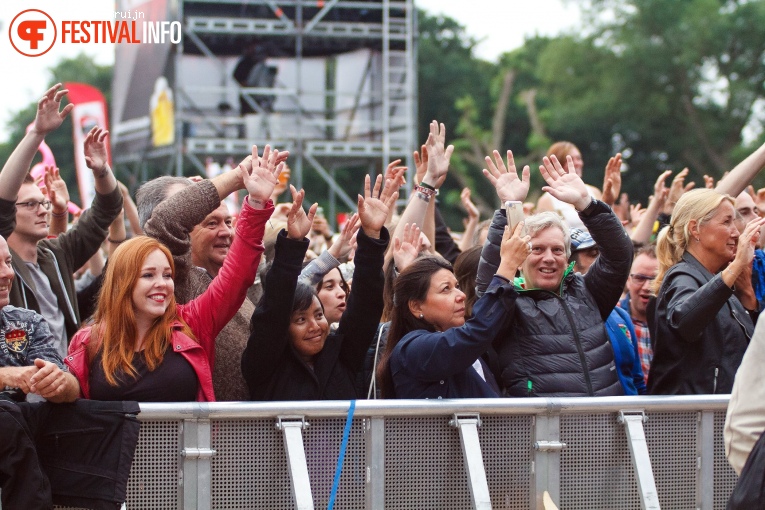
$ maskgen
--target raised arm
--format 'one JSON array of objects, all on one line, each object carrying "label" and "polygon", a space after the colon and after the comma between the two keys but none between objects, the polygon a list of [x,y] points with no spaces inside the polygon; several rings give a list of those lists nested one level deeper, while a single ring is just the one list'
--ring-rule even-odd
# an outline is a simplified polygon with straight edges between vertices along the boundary
[{"label": "raised arm", "polygon": [[[479,297],[485,292],[500,263],[500,254],[501,240],[508,222],[505,206],[506,202],[512,202],[511,206],[517,210],[522,210],[522,203],[527,196],[530,184],[530,167],[527,165],[523,168],[519,179],[512,151],[507,150],[507,166],[503,161],[499,152],[493,151],[494,161],[488,155],[485,159],[488,168],[483,169],[483,174],[494,187],[501,204],[500,209],[496,211],[488,232],[487,240],[482,250],[476,281],[476,292]],[[509,225],[512,230],[517,225]]]},{"label": "raised arm", "polygon": [[43,178],[45,187],[45,192],[52,204],[51,217],[49,232],[49,236],[56,236],[61,233],[66,232],[68,225],[68,204],[70,196],[65,181],[60,177],[59,169],[54,166],[45,166]]},{"label": "raised arm", "polygon": [[[451,155],[454,149],[453,145],[445,146],[445,126],[433,120],[430,125],[430,133],[425,145],[427,150],[427,168],[421,183],[415,183],[418,185],[423,184],[425,189],[421,191],[415,191],[401,216],[393,237],[399,237],[404,224],[417,224],[421,229],[425,229],[425,219],[428,208],[433,196],[446,177],[448,171]],[[423,154],[422,162],[426,156]]]},{"label": "raised arm", "polygon": [[736,166],[724,177],[719,181],[715,189],[719,192],[734,197],[738,196],[752,181],[757,174],[765,165],[765,144],[763,144]]},{"label": "raised arm", "polygon": [[358,214],[354,213],[346,222],[342,229],[338,238],[329,249],[321,253],[318,258],[313,260],[301,271],[300,280],[304,281],[310,285],[315,285],[319,283],[327,273],[347,260],[352,248],[351,241],[360,227],[358,220]]},{"label": "raised arm", "polygon": [[600,248],[600,255],[584,277],[585,284],[598,305],[601,316],[604,321],[617,303],[628,277],[632,261],[633,249],[632,243],[618,218],[606,204],[591,197],[584,182],[575,172],[572,158],[567,156],[567,170],[564,170],[554,154],[551,158],[543,157],[543,166],[539,166],[543,177],[548,185],[542,188],[556,198],[574,206],[583,222]]},{"label": "raised arm", "polygon": [[358,208],[361,231],[357,237],[358,246],[354,259],[355,267],[352,287],[348,299],[347,308],[341,318],[337,333],[345,335],[341,349],[341,356],[348,365],[361,370],[368,349],[374,338],[383,309],[383,265],[385,251],[389,243],[389,236],[384,224],[389,210],[398,198],[397,184],[388,180],[382,189],[382,176],[378,174],[374,187],[370,192],[370,179],[368,174],[365,178],[364,196],[358,195]]},{"label": "raised arm", "polygon": [[180,308],[183,317],[195,333],[204,332],[204,337],[210,340],[210,345],[203,345],[212,361],[214,352],[212,342],[240,308],[246,297],[248,288],[253,284],[264,248],[262,240],[265,232],[265,226],[273,211],[273,205],[270,198],[284,164],[277,163],[278,152],[268,153],[264,152],[263,158],[253,157],[250,165],[239,165],[241,178],[249,194],[244,200],[242,210],[236,226],[236,233],[229,253],[224,260],[223,266],[204,293]]},{"label": "raised arm", "polygon": [[669,191],[665,184],[666,178],[671,175],[671,171],[667,170],[660,175],[655,183],[654,192],[645,211],[630,236],[634,243],[646,244],[649,243],[655,221],[662,210],[667,199]]},{"label": "raised arm", "polygon": [[59,83],[50,88],[43,96],[38,103],[37,111],[33,127],[27,133],[11,154],[0,172],[0,199],[15,201],[22,183],[30,168],[33,158],[45,136],[59,127],[75,105],[69,104],[59,112],[60,104],[69,90],[59,90],[61,84]]},{"label": "raised arm", "polygon": [[242,356],[242,372],[252,394],[261,383],[270,379],[277,366],[278,361],[289,346],[288,332],[294,295],[303,260],[309,243],[306,237],[310,230],[318,204],[312,204],[307,215],[303,209],[304,190],[296,191],[294,186],[290,185],[293,201],[288,217],[287,229],[280,232],[277,237],[274,261],[265,279],[263,296],[251,319],[251,332],[245,349]]}]

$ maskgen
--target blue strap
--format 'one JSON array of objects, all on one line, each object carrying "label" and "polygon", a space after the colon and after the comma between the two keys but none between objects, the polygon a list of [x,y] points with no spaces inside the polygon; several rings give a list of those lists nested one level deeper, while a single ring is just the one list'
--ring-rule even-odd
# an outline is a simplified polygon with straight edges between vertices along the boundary
[{"label": "blue strap", "polygon": [[355,408],[356,400],[351,400],[347,418],[344,429],[342,442],[339,453],[334,478],[333,484],[328,504],[328,510],[332,510],[333,508],[338,489],[344,461],[345,454],[347,447]]}]

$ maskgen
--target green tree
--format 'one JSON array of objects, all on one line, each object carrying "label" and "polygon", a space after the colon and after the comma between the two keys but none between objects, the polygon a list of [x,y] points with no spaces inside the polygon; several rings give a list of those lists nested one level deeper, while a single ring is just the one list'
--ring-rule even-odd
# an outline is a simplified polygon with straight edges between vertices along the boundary
[{"label": "green tree", "polygon": [[704,173],[718,178],[740,159],[743,128],[751,121],[756,101],[765,101],[765,34],[760,25],[765,16],[765,2],[739,0],[591,0],[582,2],[585,9],[585,26],[591,27],[592,36],[560,38],[549,45],[540,57],[537,71],[540,82],[541,117],[552,138],[569,138],[580,146],[589,170],[599,172],[608,155],[619,150],[628,150],[630,170],[624,180],[624,188],[644,198],[651,188],[647,184],[663,169],[690,166],[698,186]]},{"label": "green tree", "polygon": [[[92,85],[102,91],[109,105],[111,97],[112,66],[97,65],[89,55],[81,54],[75,57],[62,59],[50,68],[51,79],[48,84],[40,86],[39,92],[40,96],[48,88],[56,83],[73,82],[86,83]],[[72,138],[72,125],[71,121],[66,121],[61,127],[46,137],[46,143],[51,148],[61,172],[62,177],[66,180],[72,200],[79,204],[79,191],[77,185]],[[34,120],[37,106],[35,102],[24,107],[13,115],[7,126],[10,133],[9,141],[0,145],[0,161],[5,162],[18,143],[24,136],[27,126]],[[40,158],[36,158],[33,164],[38,162]]]}]

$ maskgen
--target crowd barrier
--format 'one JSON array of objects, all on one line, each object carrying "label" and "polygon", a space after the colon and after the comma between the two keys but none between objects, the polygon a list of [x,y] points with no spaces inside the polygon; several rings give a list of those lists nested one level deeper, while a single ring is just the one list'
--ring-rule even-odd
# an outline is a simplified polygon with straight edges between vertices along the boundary
[{"label": "crowd barrier", "polygon": [[[357,401],[350,424],[344,463],[334,503],[335,509],[517,509],[542,508],[542,494],[547,492],[560,509],[723,509],[737,479],[725,458],[722,433],[729,396],[689,396],[685,397],[639,397]],[[142,404],[140,437],[128,487],[127,509],[327,509],[350,405],[347,401],[319,402]]]}]

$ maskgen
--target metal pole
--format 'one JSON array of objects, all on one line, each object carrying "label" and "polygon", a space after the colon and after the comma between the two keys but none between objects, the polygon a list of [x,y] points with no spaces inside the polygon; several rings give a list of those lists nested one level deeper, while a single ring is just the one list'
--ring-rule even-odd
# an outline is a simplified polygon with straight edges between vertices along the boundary
[{"label": "metal pole", "polygon": [[303,417],[297,418],[278,418],[276,427],[283,432],[284,445],[290,478],[293,498],[297,510],[313,510],[314,506],[302,435],[302,430],[308,426]]},{"label": "metal pole", "polygon": [[620,411],[618,421],[624,425],[637,482],[642,510],[659,510],[660,506],[643,426],[645,418],[644,412],[625,411]]},{"label": "metal pole", "polygon": [[491,510],[491,503],[478,432],[478,428],[481,424],[479,414],[463,415],[455,414],[449,424],[459,430],[464,462],[471,496],[472,505],[475,510]]}]

